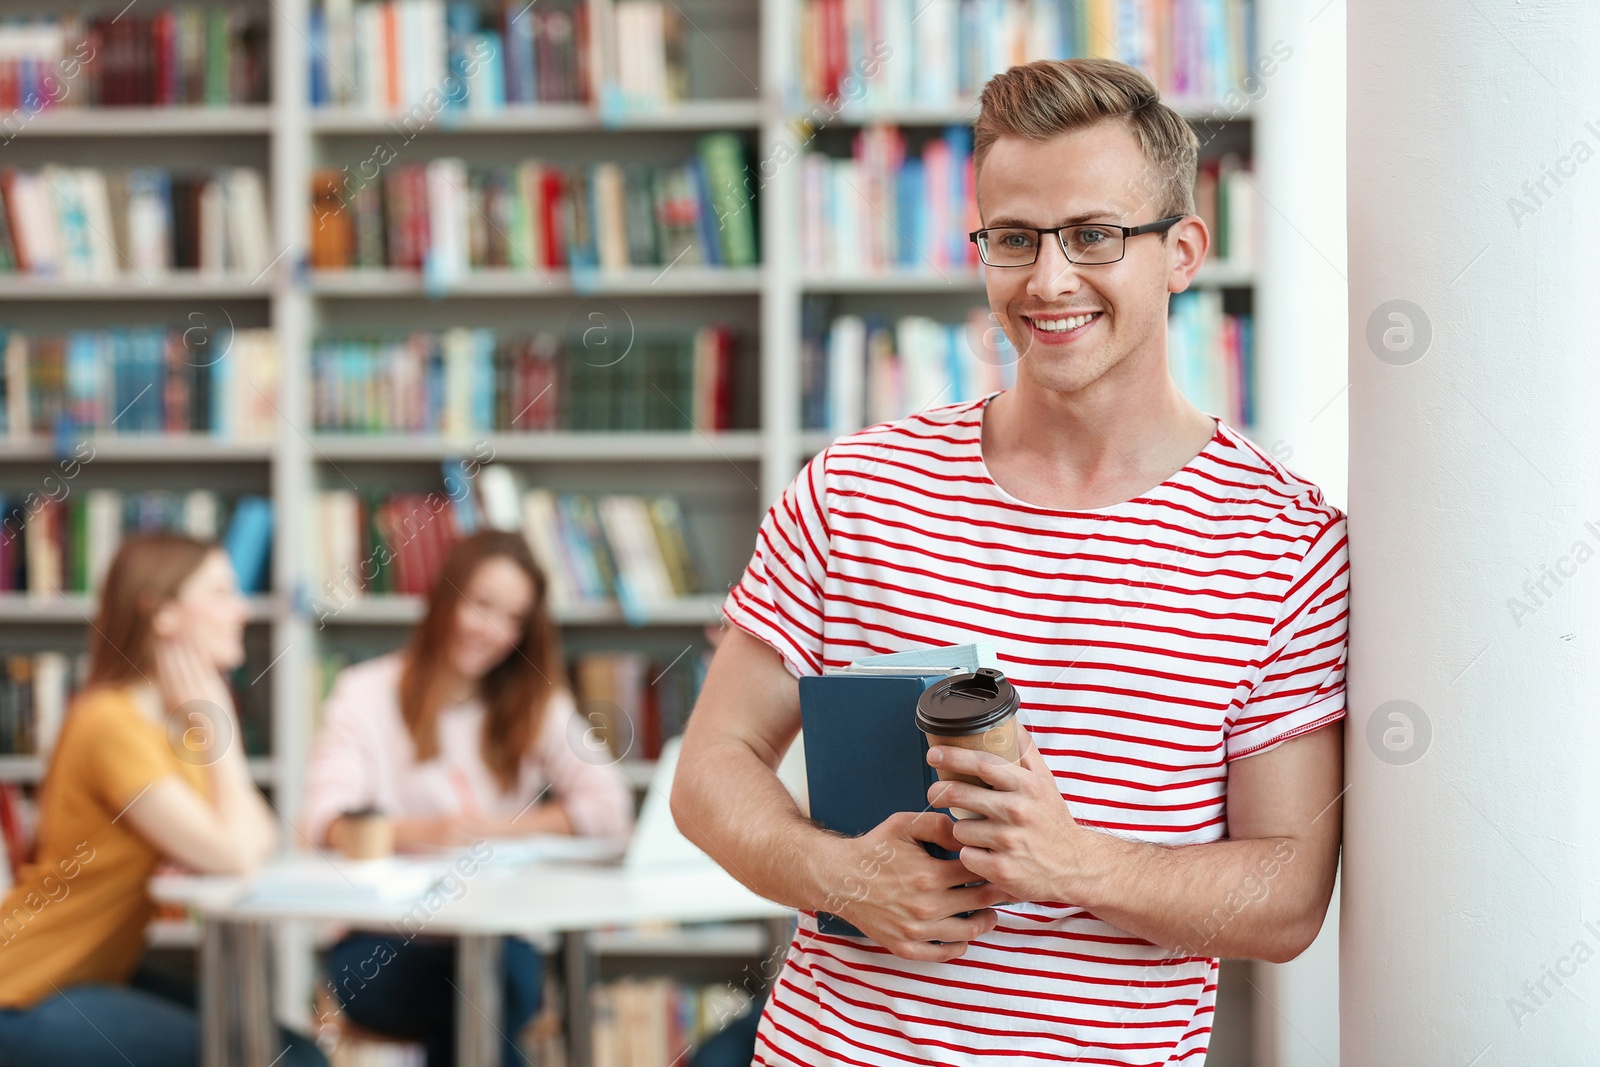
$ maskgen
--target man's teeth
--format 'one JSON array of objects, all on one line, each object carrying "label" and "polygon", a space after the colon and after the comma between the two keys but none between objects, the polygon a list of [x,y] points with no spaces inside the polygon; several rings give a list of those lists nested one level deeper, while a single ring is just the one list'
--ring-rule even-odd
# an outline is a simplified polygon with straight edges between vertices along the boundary
[{"label": "man's teeth", "polygon": [[1059,319],[1033,319],[1034,324],[1039,328],[1048,332],[1063,332],[1078,328],[1090,322],[1099,313],[1091,313],[1069,318]]}]

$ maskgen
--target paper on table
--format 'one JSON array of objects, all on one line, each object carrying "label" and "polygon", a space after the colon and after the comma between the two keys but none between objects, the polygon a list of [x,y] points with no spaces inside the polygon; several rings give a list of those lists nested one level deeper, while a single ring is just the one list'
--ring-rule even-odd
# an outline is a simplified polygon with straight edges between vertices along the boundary
[{"label": "paper on table", "polygon": [[418,899],[427,893],[443,876],[449,864],[439,861],[397,857],[358,861],[326,856],[293,858],[272,864],[253,877],[243,901],[253,905],[269,905],[311,903],[390,903]]},{"label": "paper on table", "polygon": [[[583,837],[553,834],[541,834],[524,837],[487,839],[484,843],[491,849],[491,855],[482,861],[488,863],[523,864],[557,862],[606,862],[618,860],[625,851],[626,841],[620,839]],[[475,855],[482,850],[475,845]]]}]

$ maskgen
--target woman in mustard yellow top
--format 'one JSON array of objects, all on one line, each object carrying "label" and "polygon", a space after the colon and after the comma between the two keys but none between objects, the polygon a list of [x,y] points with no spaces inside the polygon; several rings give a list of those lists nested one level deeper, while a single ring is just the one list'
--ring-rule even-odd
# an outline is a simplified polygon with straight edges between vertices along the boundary
[{"label": "woman in mustard yellow top", "polygon": [[[90,668],[86,685],[69,710],[41,788],[37,854],[0,905],[0,1063],[8,1067],[126,1067],[192,1067],[199,1059],[198,1025],[193,1009],[145,988],[137,970],[153,905],[145,884],[159,862],[170,861],[203,873],[243,873],[277,848],[275,817],[249,779],[231,696],[220,673],[242,663],[246,609],[226,554],[211,544],[168,533],[125,540],[109,568],[89,642]],[[287,1033],[279,1067],[326,1065],[314,1044]]]}]

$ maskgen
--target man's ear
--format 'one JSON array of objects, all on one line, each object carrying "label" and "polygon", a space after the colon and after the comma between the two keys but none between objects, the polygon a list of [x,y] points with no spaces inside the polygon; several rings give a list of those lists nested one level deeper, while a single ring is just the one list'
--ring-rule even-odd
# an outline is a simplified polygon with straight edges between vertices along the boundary
[{"label": "man's ear", "polygon": [[1173,226],[1168,232],[1170,261],[1172,265],[1169,272],[1168,285],[1169,292],[1181,292],[1188,289],[1206,258],[1212,242],[1211,235],[1203,219],[1197,214],[1191,214]]}]

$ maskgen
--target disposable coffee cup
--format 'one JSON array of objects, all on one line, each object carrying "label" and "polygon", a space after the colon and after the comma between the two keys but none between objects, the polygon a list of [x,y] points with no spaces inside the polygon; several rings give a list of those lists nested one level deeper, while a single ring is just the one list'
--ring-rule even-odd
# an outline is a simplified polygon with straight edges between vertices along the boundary
[{"label": "disposable coffee cup", "polygon": [[375,808],[345,813],[341,818],[338,846],[345,857],[352,860],[364,860],[384,858],[394,854],[394,827],[392,821]]},{"label": "disposable coffee cup", "polygon": [[[917,702],[916,723],[924,733],[930,746],[944,745],[991,753],[1011,763],[1020,763],[1021,755],[1016,716],[1021,697],[1003,673],[991,668],[981,668],[976,671],[946,678],[927,688]],[[960,781],[986,788],[992,788],[980,778],[938,768],[939,779]],[[982,818],[976,813],[953,807],[949,811],[957,818]]]}]

